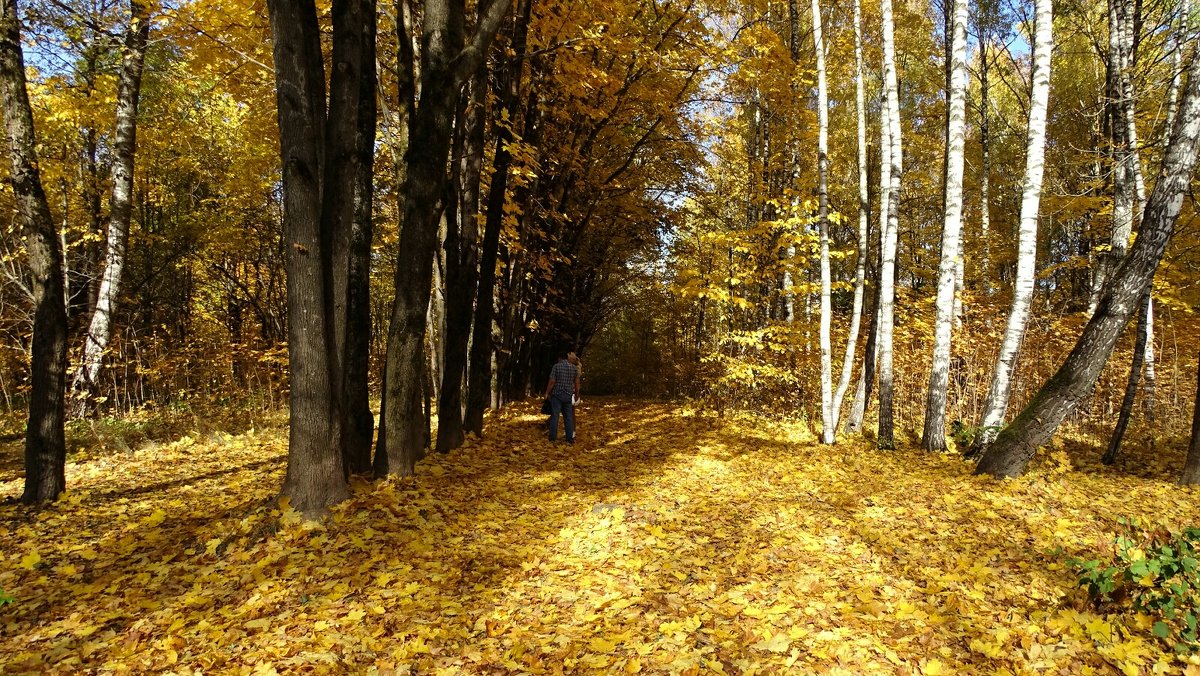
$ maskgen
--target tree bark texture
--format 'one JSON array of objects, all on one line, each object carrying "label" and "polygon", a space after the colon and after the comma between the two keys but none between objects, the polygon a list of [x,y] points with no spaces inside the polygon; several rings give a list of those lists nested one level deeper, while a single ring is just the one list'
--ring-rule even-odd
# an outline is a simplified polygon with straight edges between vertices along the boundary
[{"label": "tree bark texture", "polygon": [[963,185],[966,120],[966,28],[968,5],[967,0],[953,0],[950,56],[951,60],[949,101],[948,146],[945,159],[944,221],[936,303],[932,364],[928,383],[922,445],[927,451],[940,452],[946,449],[945,420],[958,263],[960,259],[963,201]]},{"label": "tree bark texture", "polygon": [[818,132],[818,221],[820,268],[820,302],[819,335],[821,367],[822,437],[824,444],[834,444],[836,425],[833,409],[831,324],[832,307],[831,298],[831,277],[829,231],[828,160],[828,102],[825,67],[825,47],[822,30],[820,0],[812,0],[812,16],[817,74]]},{"label": "tree bark texture", "polygon": [[396,296],[390,321],[385,372],[386,389],[383,416],[386,422],[385,454],[376,453],[375,474],[412,475],[425,447],[422,426],[421,396],[427,311],[430,299],[432,268],[447,179],[446,168],[460,86],[469,74],[476,70],[508,7],[508,0],[495,0],[488,5],[469,44],[464,45],[463,24],[465,9],[463,0],[426,0],[424,5],[420,76],[420,102],[413,117],[412,133],[405,159],[406,169],[399,250],[395,280]]},{"label": "tree bark texture", "polygon": [[453,193],[448,199],[458,199],[457,218],[447,223],[448,235],[445,241],[446,274],[445,362],[438,402],[438,429],[435,449],[439,452],[447,452],[462,445],[465,440],[463,420],[463,387],[468,361],[468,352],[478,276],[480,242],[476,217],[479,211],[479,187],[485,139],[486,70],[481,64],[468,83],[468,97],[460,116],[462,120],[460,150],[456,155],[456,185],[451,186]]},{"label": "tree bark texture", "polygon": [[981,459],[976,471],[999,477],[1020,476],[1037,449],[1048,441],[1064,418],[1091,392],[1119,336],[1147,290],[1172,234],[1196,159],[1197,139],[1200,134],[1200,59],[1193,58],[1189,70],[1188,83],[1159,177],[1146,204],[1138,237],[1113,279],[1105,288],[1097,308],[1065,362],[1042,387],[1011,425],[1004,429]]},{"label": "tree bark texture", "polygon": [[888,170],[881,173],[888,177],[887,226],[882,230],[883,244],[881,254],[879,334],[877,346],[879,353],[879,413],[877,446],[882,449],[895,449],[893,410],[894,387],[893,378],[893,332],[895,304],[895,274],[899,219],[899,200],[902,170],[902,146],[897,73],[895,55],[893,4],[890,0],[882,0],[884,80],[887,113],[886,120],[889,132]]},{"label": "tree bark texture", "polygon": [[1013,301],[993,376],[985,403],[979,431],[969,456],[976,456],[994,439],[1003,422],[1011,393],[1012,377],[1025,331],[1034,290],[1038,222],[1043,175],[1051,60],[1053,45],[1051,0],[1037,0],[1031,95],[1028,122],[1026,167],[1022,190],[1022,201],[1019,219],[1017,263]]},{"label": "tree bark texture", "polygon": [[332,7],[334,41],[333,68],[330,78],[330,115],[326,115],[325,75],[316,10],[313,0],[272,0],[269,4],[273,36],[283,182],[289,332],[290,408],[289,453],[283,492],[295,509],[311,517],[349,496],[343,454],[346,404],[344,370],[350,236],[354,213],[357,118],[363,31],[360,23],[366,19],[360,0],[338,0]]},{"label": "tree bark texture", "polygon": [[53,222],[38,168],[34,124],[26,86],[24,60],[21,45],[20,22],[16,0],[0,0],[0,98],[11,166],[9,179],[13,190],[18,218],[25,232],[34,305],[28,420],[25,437],[25,482],[22,501],[29,504],[53,501],[65,488],[64,392],[66,375],[67,327],[60,241]]},{"label": "tree bark texture", "polygon": [[865,96],[864,87],[864,71],[861,20],[861,0],[854,0],[855,70],[859,204],[858,219],[858,255],[856,263],[854,292],[851,314],[851,322],[843,359],[842,369],[838,385],[834,393],[832,408],[834,433],[839,427],[841,416],[841,407],[851,379],[858,338],[860,332],[865,288],[865,274],[869,245],[868,241],[870,208],[868,185]]},{"label": "tree bark texture", "polygon": [[1102,457],[1103,464],[1110,465],[1116,461],[1133,409],[1144,363],[1146,344],[1146,324],[1148,317],[1150,294],[1146,294],[1141,302],[1135,336],[1135,345],[1133,351],[1132,362],[1118,418],[1105,453]]},{"label": "tree bark texture", "polygon": [[377,126],[376,91],[376,0],[360,0],[361,21],[356,23],[361,35],[358,46],[361,53],[354,64],[359,72],[354,140],[356,158],[354,162],[352,221],[350,228],[345,340],[344,387],[346,410],[343,454],[344,470],[350,474],[365,474],[371,472],[371,446],[374,434],[374,417],[369,404],[369,368],[371,337],[370,285],[373,226],[374,161]]},{"label": "tree bark texture", "polygon": [[137,122],[142,76],[150,26],[148,7],[141,2],[134,0],[130,2],[130,22],[125,34],[118,85],[115,133],[113,146],[112,187],[104,269],[95,306],[85,338],[83,355],[72,384],[72,417],[83,417],[89,410],[104,356],[112,332],[112,320],[119,294],[126,255],[132,208],[133,180],[135,163]]}]

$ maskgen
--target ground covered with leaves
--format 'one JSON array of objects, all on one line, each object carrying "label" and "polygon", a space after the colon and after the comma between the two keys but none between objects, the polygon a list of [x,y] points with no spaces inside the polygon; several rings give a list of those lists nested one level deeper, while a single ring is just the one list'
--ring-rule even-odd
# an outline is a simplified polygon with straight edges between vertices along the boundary
[{"label": "ground covered with leaves", "polygon": [[[0,506],[0,587],[11,601],[0,606],[0,662],[9,672],[456,673],[727,673],[1178,672],[1192,665],[1151,634],[1147,619],[1090,607],[1066,560],[1104,555],[1125,515],[1179,529],[1200,515],[1200,493],[1177,487],[1152,467],[1136,478],[1057,452],[1023,480],[1000,482],[972,476],[962,460],[912,451],[878,452],[861,443],[821,447],[802,426],[749,418],[714,419],[668,405],[596,400],[582,407],[577,445],[552,445],[540,434],[534,408],[519,408],[491,419],[489,436],[447,456],[435,455],[421,462],[416,479],[354,483],[354,497],[315,528],[275,498],[283,476],[287,434],[277,426],[230,435],[212,432],[71,463],[65,499],[39,513],[11,503]],[[20,476],[7,468],[0,476],[0,498],[19,496]]]}]

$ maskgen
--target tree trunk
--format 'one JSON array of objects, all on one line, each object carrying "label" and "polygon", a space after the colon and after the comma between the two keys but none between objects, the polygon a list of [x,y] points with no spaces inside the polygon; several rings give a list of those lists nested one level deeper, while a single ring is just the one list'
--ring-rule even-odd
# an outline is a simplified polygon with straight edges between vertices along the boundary
[{"label": "tree trunk", "polygon": [[1172,234],[1196,159],[1197,138],[1200,134],[1200,59],[1192,58],[1187,88],[1170,142],[1167,147],[1160,176],[1146,205],[1138,238],[1117,273],[1105,289],[1097,308],[1066,361],[1033,398],[1030,403],[985,453],[975,472],[1001,477],[1022,475],[1037,448],[1048,441],[1062,421],[1092,390],[1121,332],[1147,290]]},{"label": "tree trunk", "polygon": [[1037,228],[1043,175],[1052,45],[1052,8],[1050,0],[1035,0],[1036,18],[1032,81],[1027,138],[1027,156],[1018,233],[1018,253],[1013,302],[984,409],[979,432],[968,456],[975,457],[992,441],[1003,422],[1011,392],[1011,379],[1026,326],[1033,293],[1037,246]]},{"label": "tree trunk", "polygon": [[[496,284],[496,266],[500,235],[503,223],[503,211],[512,159],[508,146],[514,139],[511,123],[515,120],[519,101],[519,89],[527,39],[527,30],[532,4],[531,0],[519,0],[516,11],[511,48],[514,54],[501,75],[501,107],[507,114],[508,124],[497,124],[495,130],[496,142],[491,180],[486,208],[485,229],[480,257],[479,275],[469,364],[467,405],[464,417],[464,430],[482,437],[484,412],[492,402],[493,378],[493,342],[494,297]],[[536,105],[528,107],[529,115],[536,117]],[[533,119],[527,119],[526,124],[527,129]],[[496,116],[502,120],[505,114],[501,113]]]},{"label": "tree trunk", "polygon": [[893,9],[891,0],[882,0],[884,84],[889,132],[889,170],[880,173],[888,177],[887,226],[883,232],[883,245],[881,255],[879,334],[878,340],[879,360],[879,386],[880,408],[877,439],[877,446],[882,449],[894,449],[893,394],[893,337],[895,286],[895,271],[899,218],[899,203],[902,169],[902,148],[894,35]]},{"label": "tree trunk", "polygon": [[0,0],[0,98],[11,163],[9,179],[13,190],[18,218],[25,232],[34,305],[28,421],[25,437],[25,483],[22,501],[29,504],[53,501],[65,488],[64,390],[66,374],[67,326],[62,273],[62,253],[39,173],[32,113],[26,88],[24,59],[21,46],[20,25],[16,0]]},{"label": "tree trunk", "polygon": [[357,64],[359,70],[354,150],[357,154],[353,188],[353,216],[350,231],[344,371],[344,390],[346,405],[346,426],[343,438],[343,461],[346,474],[365,474],[371,472],[371,446],[374,434],[374,418],[369,401],[369,375],[371,338],[370,287],[373,223],[374,160],[377,123],[376,94],[376,0],[361,0],[362,21],[358,23],[362,33],[359,47],[362,53]]},{"label": "tree trunk", "polygon": [[412,475],[423,450],[421,399],[424,347],[432,268],[447,179],[446,167],[459,91],[465,77],[476,70],[508,7],[508,0],[493,0],[482,15],[471,42],[464,47],[463,31],[464,0],[425,0],[420,74],[421,84],[420,102],[413,117],[412,134],[405,159],[407,168],[395,284],[396,296],[390,321],[385,373],[387,388],[383,416],[386,420],[386,455],[377,454],[374,466],[377,474],[395,473],[404,476]]},{"label": "tree trunk", "polygon": [[283,179],[288,311],[289,319],[290,420],[288,466],[283,489],[293,508],[312,518],[349,495],[342,459],[346,408],[344,369],[348,292],[350,235],[354,216],[354,195],[359,154],[357,139],[362,48],[363,21],[372,20],[357,0],[337,0],[332,9],[334,42],[329,100],[330,113],[327,118],[324,69],[316,10],[311,0],[272,0],[269,4],[273,37]]},{"label": "tree trunk", "polygon": [[865,272],[869,246],[868,240],[869,232],[868,222],[870,211],[868,184],[865,99],[863,78],[864,74],[861,20],[861,0],[854,0],[855,70],[859,204],[858,223],[858,255],[856,263],[855,282],[851,316],[851,324],[844,353],[841,376],[834,394],[832,408],[834,433],[840,424],[842,403],[851,379],[858,337],[860,331],[865,287]]},{"label": "tree trunk", "polygon": [[945,431],[945,414],[949,376],[957,272],[961,243],[965,135],[966,125],[965,114],[967,74],[966,63],[966,28],[968,5],[967,0],[954,0],[952,23],[950,97],[949,103],[948,148],[946,155],[945,184],[945,209],[937,294],[932,363],[928,385],[922,445],[927,451],[940,452],[946,450]]},{"label": "tree trunk", "polygon": [[479,186],[484,147],[484,119],[487,81],[485,68],[480,66],[468,86],[469,96],[463,116],[462,147],[457,173],[458,215],[454,223],[449,223],[445,249],[447,265],[446,294],[446,334],[444,342],[445,362],[438,402],[438,428],[436,446],[437,452],[447,452],[462,445],[465,440],[463,420],[463,384],[466,373],[479,263],[479,236],[476,216],[479,210]]},{"label": "tree trunk", "polygon": [[1200,484],[1200,358],[1198,358],[1197,379],[1197,390],[1194,405],[1193,418],[1189,446],[1184,468],[1180,481],[1181,485],[1193,485]]},{"label": "tree trunk", "polygon": [[834,444],[836,425],[833,407],[831,324],[832,307],[831,300],[831,276],[828,214],[829,210],[828,187],[828,101],[826,85],[825,53],[819,0],[812,0],[812,15],[818,87],[818,223],[820,258],[820,317],[819,334],[821,369],[822,441],[826,444]]},{"label": "tree trunk", "polygon": [[1147,293],[1141,301],[1137,326],[1131,367],[1124,395],[1116,424],[1106,451],[1102,458],[1102,464],[1109,465],[1114,463],[1118,455],[1133,408],[1144,362],[1146,335],[1145,331],[1150,297]]},{"label": "tree trunk", "polygon": [[71,415],[80,418],[87,413],[95,392],[97,380],[112,329],[112,318],[118,297],[125,260],[131,217],[138,109],[143,68],[150,25],[148,8],[137,0],[130,0],[130,22],[125,35],[121,70],[119,76],[116,115],[116,131],[113,147],[112,188],[104,270],[95,307],[85,340],[83,356],[72,385],[73,397]]}]

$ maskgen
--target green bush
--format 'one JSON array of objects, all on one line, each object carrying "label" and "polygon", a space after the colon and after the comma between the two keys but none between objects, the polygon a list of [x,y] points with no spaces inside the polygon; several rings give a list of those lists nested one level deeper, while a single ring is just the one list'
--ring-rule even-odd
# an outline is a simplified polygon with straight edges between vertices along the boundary
[{"label": "green bush", "polygon": [[1086,589],[1090,597],[1098,606],[1106,604],[1129,608],[1154,618],[1153,632],[1156,637],[1174,642],[1174,649],[1179,652],[1191,652],[1200,648],[1197,638],[1197,624],[1200,613],[1200,556],[1196,553],[1200,542],[1200,528],[1190,527],[1178,534],[1161,529],[1145,531],[1136,520],[1121,519],[1125,532],[1114,539],[1114,553],[1111,561],[1070,559],[1067,563],[1079,573],[1078,585]]}]

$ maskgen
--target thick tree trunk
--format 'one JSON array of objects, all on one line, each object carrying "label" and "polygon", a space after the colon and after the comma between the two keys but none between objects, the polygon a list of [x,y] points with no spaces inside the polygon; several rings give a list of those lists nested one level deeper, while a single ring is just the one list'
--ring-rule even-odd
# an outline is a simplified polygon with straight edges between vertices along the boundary
[{"label": "thick tree trunk", "polygon": [[361,55],[356,65],[359,71],[354,143],[357,159],[354,164],[353,215],[350,231],[344,371],[344,390],[346,405],[346,426],[343,436],[343,460],[347,474],[365,474],[371,472],[371,446],[374,434],[374,418],[369,401],[369,378],[371,335],[370,286],[373,227],[374,160],[377,123],[376,94],[376,0],[359,0],[362,19],[358,24],[362,34],[359,44]]},{"label": "thick tree trunk", "polygon": [[462,445],[465,440],[463,420],[463,386],[468,360],[468,352],[479,265],[479,235],[476,217],[479,210],[479,186],[485,139],[484,130],[484,114],[487,80],[485,70],[481,65],[468,85],[469,97],[462,115],[463,123],[461,151],[458,155],[457,184],[454,197],[459,201],[455,223],[448,223],[445,253],[447,262],[445,359],[438,404],[438,426],[436,451],[447,452]]},{"label": "thick tree trunk", "polygon": [[62,252],[39,174],[33,118],[26,87],[24,60],[21,45],[20,22],[16,0],[0,0],[0,101],[11,163],[9,179],[13,190],[18,218],[25,232],[34,305],[28,421],[25,437],[25,483],[22,501],[29,504],[53,501],[65,488],[65,461],[64,416],[67,338],[67,320],[64,299]]},{"label": "thick tree trunk", "polygon": [[1145,331],[1149,306],[1149,293],[1143,299],[1140,305],[1139,318],[1136,329],[1135,343],[1130,371],[1118,418],[1107,449],[1102,458],[1102,464],[1109,465],[1114,463],[1118,455],[1133,409],[1144,363],[1146,336]]},{"label": "thick tree trunk", "polygon": [[948,143],[945,174],[945,208],[938,287],[935,305],[936,312],[931,370],[928,385],[922,445],[927,451],[938,452],[946,450],[945,431],[945,414],[949,376],[957,271],[961,246],[964,158],[966,121],[966,27],[968,8],[967,0],[955,0],[953,5],[949,105]]},{"label": "thick tree trunk", "polygon": [[869,232],[868,221],[870,214],[868,183],[865,98],[863,78],[864,72],[861,20],[861,0],[854,0],[855,70],[859,204],[858,223],[858,255],[856,263],[854,294],[852,303],[851,322],[844,355],[840,379],[834,394],[832,408],[834,433],[840,424],[842,403],[852,377],[852,372],[861,325],[865,287],[865,274],[869,245],[868,240]]},{"label": "thick tree trunk", "polygon": [[833,406],[831,325],[832,320],[830,252],[828,214],[829,210],[828,187],[828,99],[826,86],[825,53],[819,0],[812,0],[812,16],[817,72],[818,116],[818,222],[820,261],[820,316],[819,335],[821,367],[822,441],[826,444],[834,444],[836,425]]},{"label": "thick tree trunk", "polygon": [[463,47],[463,0],[425,0],[421,60],[421,102],[413,116],[412,135],[405,159],[407,167],[398,260],[395,281],[396,296],[390,321],[385,376],[387,386],[383,416],[386,421],[385,455],[377,454],[374,465],[377,474],[412,475],[425,446],[422,428],[421,396],[427,309],[430,297],[432,268],[447,179],[446,167],[459,91],[464,78],[477,68],[508,7],[508,0],[494,0],[482,14],[471,43]]},{"label": "thick tree trunk", "polygon": [[891,0],[882,0],[884,79],[890,149],[888,155],[890,170],[881,173],[890,177],[888,190],[890,196],[887,202],[887,226],[883,232],[883,245],[881,255],[879,334],[878,340],[879,360],[879,386],[880,408],[877,439],[877,446],[882,449],[895,449],[893,411],[893,337],[895,286],[895,263],[897,247],[902,166],[902,148],[898,85],[895,56],[893,9]]},{"label": "thick tree trunk", "polygon": [[130,1],[130,22],[125,35],[121,70],[119,76],[116,115],[116,131],[113,147],[112,186],[105,264],[96,304],[85,339],[83,356],[72,385],[73,397],[71,415],[79,418],[87,413],[96,388],[97,379],[112,330],[112,319],[119,293],[125,260],[132,209],[133,178],[136,149],[136,132],[141,83],[150,25],[148,8],[137,0]]},{"label": "thick tree trunk", "polygon": [[1042,185],[1052,46],[1053,45],[1051,0],[1036,0],[1036,19],[1031,98],[1027,136],[1027,156],[1018,233],[1018,253],[1013,302],[984,409],[979,433],[968,456],[976,456],[992,441],[1003,422],[1011,392],[1011,381],[1026,326],[1033,293],[1037,246],[1037,229]]},{"label": "thick tree trunk", "polygon": [[1160,176],[1146,205],[1138,237],[1128,255],[1102,295],[1099,305],[1064,364],[1043,386],[1012,424],[1004,430],[984,455],[975,471],[1000,477],[1021,475],[1038,448],[1049,440],[1061,422],[1092,391],[1120,334],[1147,290],[1172,234],[1196,159],[1197,139],[1200,134],[1200,59],[1192,58],[1187,88],[1170,142],[1167,147]]},{"label": "thick tree trunk", "polygon": [[[288,464],[283,491],[294,509],[313,517],[348,496],[342,453],[344,396],[338,333],[345,330],[344,316],[339,322],[336,313],[345,310],[345,296],[338,303],[334,296],[334,252],[346,254],[346,244],[334,244],[341,234],[328,231],[333,220],[327,213],[330,202],[322,202],[323,188],[343,187],[344,173],[335,178],[326,176],[327,144],[334,134],[327,134],[324,68],[316,10],[311,0],[272,0],[269,4],[273,36],[284,197],[284,225],[289,323],[290,419]],[[344,94],[341,70],[346,67],[337,54],[331,90]],[[340,1],[333,11],[336,18],[335,34],[343,35],[346,7]],[[353,128],[356,116],[342,111]],[[352,191],[354,174],[351,170],[348,182]]]},{"label": "thick tree trunk", "polygon": [[1180,481],[1181,485],[1193,485],[1200,484],[1200,357],[1198,357],[1197,380],[1197,390],[1194,402],[1193,418],[1189,446],[1184,468]]}]

